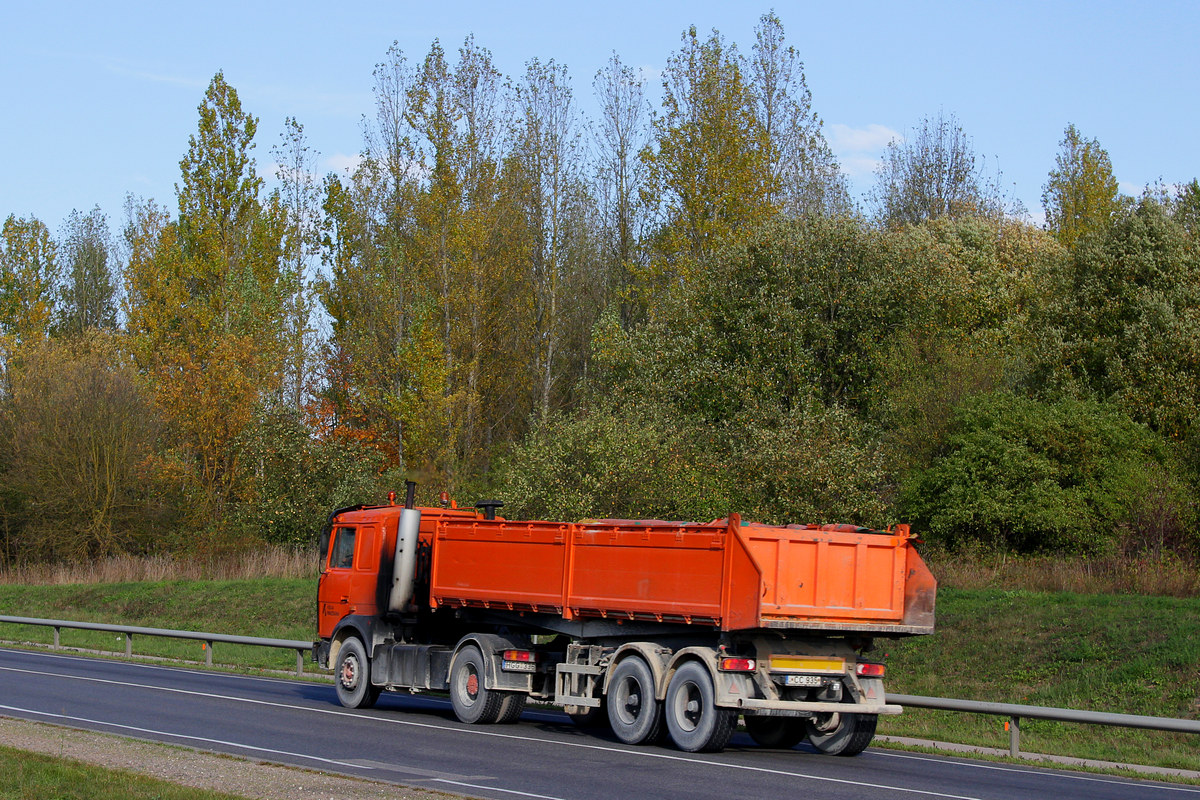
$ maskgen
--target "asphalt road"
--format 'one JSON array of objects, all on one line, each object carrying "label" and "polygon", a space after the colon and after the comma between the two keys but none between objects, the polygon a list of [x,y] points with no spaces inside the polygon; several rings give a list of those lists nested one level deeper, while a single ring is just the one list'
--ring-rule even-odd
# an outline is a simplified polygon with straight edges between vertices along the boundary
[{"label": "asphalt road", "polygon": [[628,747],[606,735],[577,729],[561,713],[530,709],[515,726],[469,726],[458,722],[443,698],[385,694],[374,711],[352,711],[339,707],[332,686],[0,648],[0,715],[77,727],[482,798],[558,798],[562,800],[613,800],[617,798],[744,800],[751,798],[953,798],[957,800],[1009,800],[1053,798],[1057,800],[1143,800],[1200,798],[1200,788],[875,749],[851,759],[822,756],[802,745],[791,752],[760,749],[741,733],[721,755],[686,754],[667,747]]}]

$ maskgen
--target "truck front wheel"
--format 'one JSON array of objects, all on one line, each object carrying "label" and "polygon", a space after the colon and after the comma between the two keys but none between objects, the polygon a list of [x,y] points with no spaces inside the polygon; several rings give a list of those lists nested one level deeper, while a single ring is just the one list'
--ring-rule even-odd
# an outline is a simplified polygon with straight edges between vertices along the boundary
[{"label": "truck front wheel", "polygon": [[708,669],[698,662],[692,661],[680,667],[675,673],[668,686],[665,704],[666,723],[672,740],[680,749],[689,752],[718,752],[726,746],[736,726],[738,714],[735,709],[716,707],[713,681]]},{"label": "truck front wheel", "polygon": [[661,730],[662,710],[656,699],[653,674],[643,659],[637,656],[630,656],[618,664],[612,672],[607,698],[607,713],[610,724],[618,739],[627,744],[638,745],[656,740]]},{"label": "truck front wheel", "polygon": [[459,720],[466,723],[491,724],[497,722],[501,714],[504,698],[500,692],[485,687],[485,665],[484,658],[479,648],[474,645],[468,645],[463,647],[455,657],[450,672],[450,697],[453,710]]},{"label": "truck front wheel", "polygon": [[361,641],[355,637],[350,637],[341,643],[338,653],[335,676],[336,693],[340,704],[348,708],[369,708],[373,707],[380,693],[381,688],[372,685],[370,679],[370,664]]},{"label": "truck front wheel", "polygon": [[832,714],[820,714],[807,721],[808,735],[810,741],[818,751],[827,755],[854,756],[862,752],[871,742],[875,734],[878,717],[874,714],[868,715],[848,713],[834,713]]}]

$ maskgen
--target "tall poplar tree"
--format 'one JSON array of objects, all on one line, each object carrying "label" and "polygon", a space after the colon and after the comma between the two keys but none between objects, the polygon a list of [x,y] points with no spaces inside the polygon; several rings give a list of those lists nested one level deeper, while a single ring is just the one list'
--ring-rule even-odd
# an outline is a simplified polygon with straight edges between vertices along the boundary
[{"label": "tall poplar tree", "polygon": [[1043,188],[1042,203],[1046,213],[1046,224],[1064,246],[1072,249],[1079,240],[1090,233],[1108,230],[1120,208],[1118,185],[1113,173],[1109,156],[1096,139],[1084,139],[1073,124],[1067,124],[1056,160],[1056,166],[1049,174],[1047,182]]},{"label": "tall poplar tree", "polygon": [[219,520],[226,504],[240,492],[236,439],[249,422],[256,405],[279,388],[281,304],[279,280],[283,214],[278,202],[259,203],[261,185],[251,153],[257,119],[243,111],[236,92],[218,71],[199,106],[198,131],[190,137],[188,152],[180,163],[182,184],[177,186],[179,217],[176,223],[165,222],[153,208],[145,208],[129,234],[136,244],[128,269],[128,326],[139,367],[149,374],[155,394],[168,419],[186,473],[199,489],[197,511]]},{"label": "tall poplar tree", "polygon": [[744,76],[743,64],[734,45],[728,45],[717,31],[703,40],[693,26],[682,36],[683,46],[668,59],[663,80],[663,112],[654,121],[655,143],[642,153],[648,169],[646,197],[656,200],[662,225],[658,247],[666,257],[678,263],[676,269],[685,275],[689,267],[677,261],[707,258],[728,235],[742,232],[771,214],[771,185],[766,134],[755,113],[755,97]]},{"label": "tall poplar tree", "polygon": [[71,335],[81,335],[89,329],[114,329],[116,325],[115,286],[112,257],[114,248],[106,216],[97,207],[85,215],[73,210],[65,225],[60,247],[63,274],[59,291],[57,329]]}]

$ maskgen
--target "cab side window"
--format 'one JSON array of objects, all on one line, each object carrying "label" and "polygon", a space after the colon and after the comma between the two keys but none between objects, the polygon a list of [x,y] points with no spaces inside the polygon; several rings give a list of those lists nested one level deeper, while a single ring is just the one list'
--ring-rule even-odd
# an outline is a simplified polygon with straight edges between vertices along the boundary
[{"label": "cab side window", "polygon": [[330,568],[350,568],[353,564],[356,529],[351,527],[339,527],[335,533],[335,537],[330,559]]}]

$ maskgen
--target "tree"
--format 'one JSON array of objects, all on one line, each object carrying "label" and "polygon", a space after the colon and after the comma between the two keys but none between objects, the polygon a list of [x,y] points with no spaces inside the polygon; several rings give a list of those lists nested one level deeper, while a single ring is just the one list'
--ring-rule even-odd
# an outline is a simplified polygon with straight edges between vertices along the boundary
[{"label": "tree", "polygon": [[153,456],[159,427],[156,415],[116,337],[94,329],[64,341],[47,340],[30,349],[18,371],[20,378],[5,409],[10,437],[5,485],[22,497],[24,525],[13,555],[49,559],[91,559],[153,549],[154,533],[160,532],[159,523],[168,510],[152,492],[146,466]]},{"label": "tree", "polygon": [[561,376],[560,361],[564,360],[560,350],[573,304],[580,296],[567,294],[570,277],[581,272],[577,237],[587,235],[587,229],[579,224],[586,201],[583,185],[580,123],[565,67],[551,62],[544,64],[535,59],[527,64],[526,74],[516,93],[522,114],[516,154],[526,189],[524,209],[532,237],[529,285],[533,288],[537,383],[537,405],[543,417],[550,412],[552,394]]},{"label": "tree", "polygon": [[86,215],[73,210],[65,224],[60,249],[63,277],[59,291],[56,328],[70,335],[80,335],[89,329],[114,329],[116,325],[116,292],[112,267],[113,244],[106,216],[96,207]]},{"label": "tree", "polygon": [[811,93],[806,82],[803,63],[795,49],[786,43],[782,23],[773,11],[762,16],[755,32],[756,40],[750,61],[751,86],[756,102],[756,112],[767,145],[767,159],[771,176],[768,201],[795,216],[816,213],[844,213],[850,208],[848,192],[839,167],[822,132],[822,122],[812,109]]},{"label": "tree", "polygon": [[182,186],[177,185],[179,220],[173,223],[151,205],[140,208],[129,230],[131,256],[128,268],[128,329],[138,366],[147,373],[180,452],[184,482],[194,482],[196,513],[219,521],[227,502],[240,492],[236,450],[232,445],[260,401],[275,395],[279,387],[282,307],[279,266],[285,218],[277,197],[263,206],[257,197],[262,183],[250,153],[258,120],[243,111],[235,89],[216,73],[199,108],[199,123],[181,167]]},{"label": "tree", "polygon": [[1043,188],[1042,203],[1046,213],[1046,225],[1067,248],[1073,248],[1079,240],[1090,233],[1107,230],[1120,208],[1118,186],[1108,154],[1095,139],[1084,139],[1072,123],[1067,125],[1056,161],[1056,166],[1049,174],[1047,182]]},{"label": "tree", "polygon": [[[716,30],[702,42],[694,26],[683,34],[683,47],[668,59],[663,80],[663,114],[654,121],[655,143],[642,154],[648,169],[646,198],[658,207],[663,220],[658,248],[668,260],[699,260],[710,254],[730,235],[743,233],[772,212],[768,140],[755,112],[755,96],[743,76],[744,72],[736,47],[727,44]],[[680,262],[673,271],[686,274],[690,268]]]},{"label": "tree", "polygon": [[54,307],[54,289],[58,274],[57,247],[47,227],[34,217],[22,220],[11,214],[5,221],[0,238],[0,363],[5,382],[9,380],[8,371],[17,352],[21,347],[38,343],[48,335]]},{"label": "tree", "polygon": [[605,67],[597,73],[593,81],[594,92],[600,105],[600,117],[593,131],[598,155],[596,189],[601,211],[609,288],[620,298],[622,324],[629,328],[633,321],[633,271],[639,259],[640,243],[646,227],[645,205],[640,198],[646,176],[644,165],[638,155],[647,145],[648,108],[643,80],[614,54]]},{"label": "tree", "polygon": [[285,399],[298,413],[303,410],[305,399],[313,389],[317,345],[312,320],[316,302],[315,293],[309,277],[313,258],[319,247],[320,190],[315,176],[317,155],[308,145],[302,125],[293,118],[288,117],[279,143],[272,150],[280,183],[277,200],[285,216],[285,230],[280,281],[284,302],[282,341],[283,357],[282,391]]},{"label": "tree", "polygon": [[876,218],[887,227],[898,227],[943,217],[983,216],[998,219],[1006,212],[1006,201],[999,187],[999,172],[993,180],[986,175],[984,162],[976,156],[971,138],[965,134],[954,115],[945,116],[940,110],[936,118],[925,117],[907,140],[891,142],[882,163],[876,172],[875,186],[870,195],[876,209]]}]

